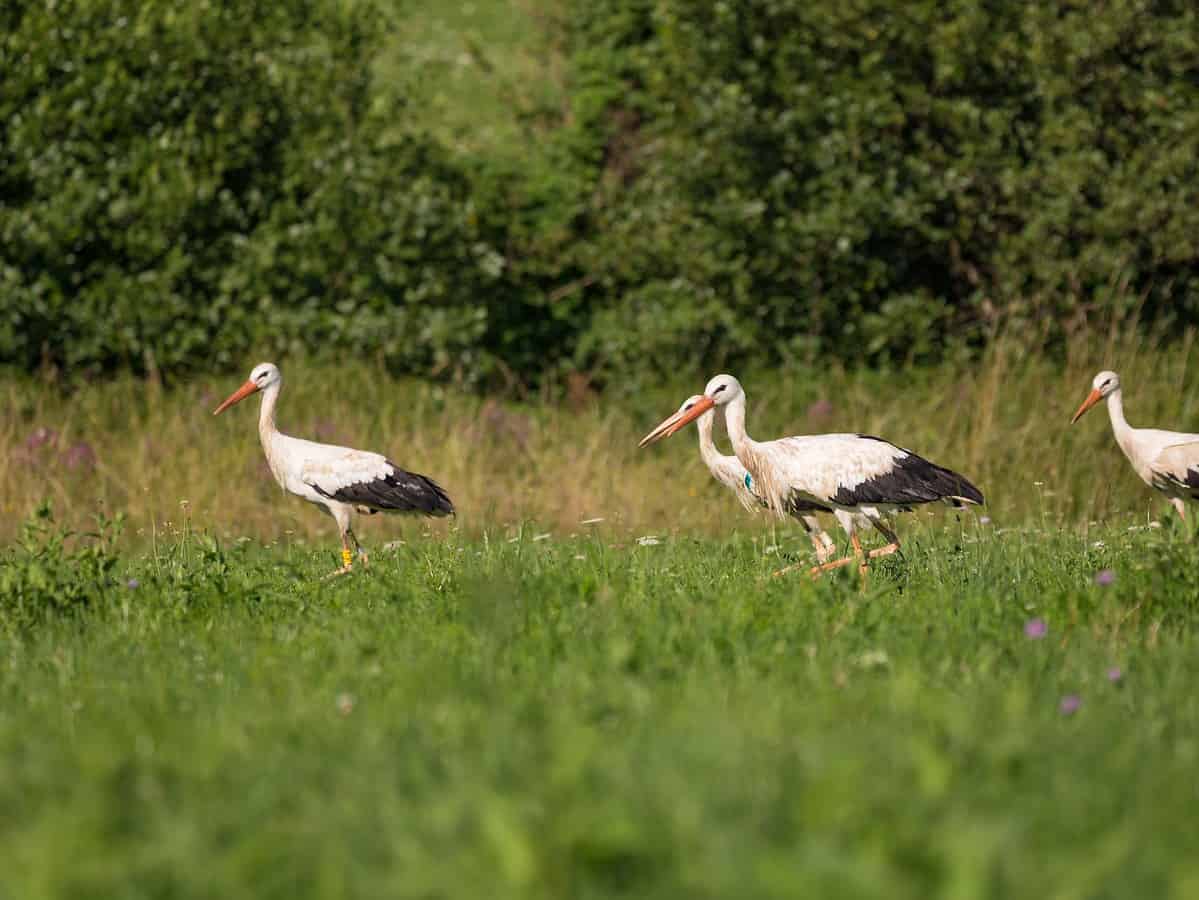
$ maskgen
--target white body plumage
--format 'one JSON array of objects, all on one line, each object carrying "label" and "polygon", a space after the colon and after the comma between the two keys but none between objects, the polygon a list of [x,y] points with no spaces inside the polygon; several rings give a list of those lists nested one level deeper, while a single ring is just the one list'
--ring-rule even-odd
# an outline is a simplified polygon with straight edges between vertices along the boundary
[{"label": "white body plumage", "polygon": [[[768,508],[767,502],[757,491],[752,476],[736,456],[722,454],[716,446],[714,436],[715,409],[709,409],[696,420],[699,446],[701,457],[712,475],[717,481],[732,490],[743,507],[751,511]],[[835,543],[822,526],[815,514],[815,507],[810,512],[793,505],[788,513],[799,521],[811,538],[818,559],[822,562],[829,558],[835,550]],[[686,400],[675,414],[659,425],[646,440],[659,430],[670,427],[673,422],[687,413],[694,404],[702,399],[702,395],[694,395]]]},{"label": "white body plumage", "polygon": [[281,373],[273,364],[265,363],[255,367],[247,381],[214,411],[216,415],[253,393],[262,392],[258,431],[267,463],[277,483],[286,491],[316,505],[331,515],[337,523],[343,546],[343,571],[350,567],[349,539],[353,541],[360,556],[366,558],[351,528],[352,512],[415,512],[433,516],[449,515],[454,512],[453,504],[442,488],[426,476],[405,471],[380,454],[300,439],[282,433],[276,428],[275,409],[282,383]]},{"label": "white body plumage", "polygon": [[1116,372],[1104,371],[1095,376],[1091,392],[1070,421],[1075,422],[1089,409],[1105,398],[1113,433],[1118,445],[1139,477],[1149,486],[1164,493],[1181,517],[1185,518],[1185,500],[1199,500],[1199,434],[1131,427],[1124,416],[1120,381]]},{"label": "white body plumage", "polygon": [[[982,493],[962,476],[880,438],[861,434],[834,434],[792,437],[759,443],[748,436],[745,425],[746,401],[741,384],[731,375],[719,375],[710,380],[700,400],[668,426],[650,435],[642,444],[668,436],[717,407],[724,410],[726,426],[735,454],[752,478],[755,492],[779,516],[790,514],[796,504],[814,504],[832,511],[849,536],[865,573],[865,558],[855,532],[855,516],[864,517],[889,539],[888,546],[871,552],[871,556],[895,552],[899,547],[898,538],[883,520],[885,512],[941,500],[956,505],[983,503]],[[852,561],[848,556],[819,568],[828,569]]]}]

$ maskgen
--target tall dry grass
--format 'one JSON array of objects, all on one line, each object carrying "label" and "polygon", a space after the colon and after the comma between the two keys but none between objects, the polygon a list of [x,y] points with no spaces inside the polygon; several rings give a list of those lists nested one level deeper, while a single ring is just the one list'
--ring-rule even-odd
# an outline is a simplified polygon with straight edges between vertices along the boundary
[{"label": "tall dry grass", "polygon": [[[772,528],[766,517],[749,514],[706,476],[691,431],[645,451],[636,450],[637,439],[702,384],[665,385],[650,396],[624,396],[619,389],[572,404],[526,404],[503,397],[479,398],[443,386],[391,379],[364,363],[333,367],[284,361],[279,426],[296,435],[385,452],[401,465],[435,476],[449,490],[460,512],[455,523],[415,523],[382,516],[364,520],[359,531],[368,543],[449,527],[500,534],[525,526],[560,535],[595,526],[622,534],[671,531],[719,533],[729,528]],[[1199,386],[1189,371],[1195,348],[1191,334],[1162,348],[1147,339],[1117,331],[1077,344],[1066,361],[1052,364],[1011,341],[998,341],[984,359],[968,365],[881,372],[807,369],[745,377],[751,433],[760,438],[795,433],[852,430],[880,434],[968,475],[984,490],[995,523],[1046,522],[1078,527],[1097,520],[1141,521],[1168,511],[1135,477],[1115,445],[1102,408],[1071,428],[1067,422],[1099,368],[1115,368],[1124,378],[1126,409],[1133,424],[1199,430]],[[29,379],[10,380],[3,388],[4,415],[0,429],[0,541],[12,540],[21,522],[43,499],[51,502],[59,519],[83,529],[96,511],[126,514],[131,539],[147,542],[189,526],[230,538],[336,541],[332,522],[306,503],[281,494],[266,469],[256,437],[256,398],[214,419],[210,411],[241,379],[214,376],[171,389],[126,378],[71,391]]]}]

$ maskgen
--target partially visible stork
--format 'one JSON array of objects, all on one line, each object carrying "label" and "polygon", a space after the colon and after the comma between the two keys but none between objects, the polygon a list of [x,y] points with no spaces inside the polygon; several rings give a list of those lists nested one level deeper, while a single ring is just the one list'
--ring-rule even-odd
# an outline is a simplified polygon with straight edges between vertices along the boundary
[{"label": "partially visible stork", "polygon": [[[798,500],[830,508],[850,538],[855,555],[825,563],[809,570],[814,575],[857,561],[864,582],[869,559],[894,553],[900,549],[899,539],[883,519],[887,513],[934,501],[944,501],[956,506],[984,503],[983,494],[966,478],[883,439],[865,434],[832,434],[789,437],[761,443],[750,438],[745,428],[746,398],[740,383],[731,375],[717,375],[709,381],[700,400],[655,438],[668,437],[715,406],[724,408],[726,427],[737,457],[753,478],[756,491],[775,514],[786,515],[790,505]],[[888,539],[888,544],[865,555],[855,529],[855,515],[863,516]]]},{"label": "partially visible stork", "polygon": [[1091,391],[1071,419],[1071,425],[1097,403],[1106,398],[1109,416],[1116,441],[1138,475],[1146,484],[1165,494],[1182,519],[1186,519],[1185,500],[1199,500],[1199,434],[1131,427],[1124,417],[1120,379],[1114,371],[1102,371],[1094,377]]},{"label": "partially visible stork", "polygon": [[342,567],[331,574],[338,575],[351,571],[353,557],[349,544],[350,539],[365,566],[369,560],[351,528],[352,513],[402,512],[421,513],[430,516],[446,516],[454,513],[453,503],[443,489],[427,476],[405,471],[380,454],[299,439],[281,433],[275,425],[275,409],[282,383],[282,377],[277,367],[270,363],[261,363],[253,369],[248,380],[213,411],[215,416],[254,393],[263,392],[259,421],[259,435],[270,470],[283,489],[324,509],[337,522],[342,544]]},{"label": "partially visible stork", "polygon": [[[737,457],[720,454],[713,437],[716,409],[709,409],[696,420],[701,457],[714,479],[732,490],[743,507],[748,510],[766,508],[766,501],[755,491],[752,477]],[[835,551],[836,545],[813,513],[818,512],[832,513],[829,507],[797,500],[787,512],[799,521],[811,539],[819,562],[826,562]],[[640,442],[639,447],[644,447],[656,441],[698,402],[702,399],[702,395],[693,395],[682,404],[677,412],[663,421]]]}]

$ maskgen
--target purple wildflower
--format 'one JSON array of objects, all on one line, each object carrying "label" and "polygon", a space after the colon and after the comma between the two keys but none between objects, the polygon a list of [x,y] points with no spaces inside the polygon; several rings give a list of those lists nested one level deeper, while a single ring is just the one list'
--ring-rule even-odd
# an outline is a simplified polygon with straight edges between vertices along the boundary
[{"label": "purple wildflower", "polygon": [[822,398],[810,404],[807,411],[807,415],[809,419],[825,419],[832,415],[834,409],[832,403],[826,399]]},{"label": "purple wildflower", "polygon": [[127,582],[127,587],[132,590],[137,589],[140,585],[140,581],[136,578],[130,578]]},{"label": "purple wildflower", "polygon": [[53,446],[57,443],[58,434],[55,430],[42,426],[38,426],[25,441],[25,448],[28,450],[35,450],[47,445]]},{"label": "purple wildflower", "polygon": [[1025,635],[1030,639],[1040,639],[1046,636],[1048,629],[1047,623],[1042,618],[1034,618],[1029,620],[1025,623],[1024,630]]},{"label": "purple wildflower", "polygon": [[1122,670],[1119,666],[1114,666],[1107,669],[1106,676],[1109,682],[1116,683],[1120,681],[1123,675]]},{"label": "purple wildflower", "polygon": [[1082,705],[1082,700],[1080,696],[1075,694],[1064,695],[1059,704],[1059,710],[1062,715],[1067,716],[1071,715],[1077,711]]},{"label": "purple wildflower", "polygon": [[85,442],[81,442],[73,445],[63,454],[63,461],[66,467],[70,469],[84,468],[89,469],[94,467],[96,460],[96,454],[90,445]]},{"label": "purple wildflower", "polygon": [[1104,569],[1097,572],[1094,577],[1094,584],[1101,586],[1106,586],[1110,585],[1114,582],[1116,577],[1115,572],[1111,569]]}]

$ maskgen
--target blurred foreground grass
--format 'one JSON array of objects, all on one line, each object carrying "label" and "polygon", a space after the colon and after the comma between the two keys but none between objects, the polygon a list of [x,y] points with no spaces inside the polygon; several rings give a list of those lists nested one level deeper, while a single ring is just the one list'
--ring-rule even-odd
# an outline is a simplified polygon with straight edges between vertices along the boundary
[{"label": "blurred foreground grass", "polygon": [[[639,452],[636,440],[704,382],[666,384],[644,394],[623,391],[619,382],[604,394],[551,402],[512,395],[482,398],[439,385],[394,380],[368,364],[323,365],[280,359],[285,385],[279,412],[280,428],[298,436],[385,452],[400,465],[432,475],[446,486],[460,511],[456,521],[431,523],[375,516],[363,522],[362,537],[375,546],[390,539],[457,528],[471,535],[529,525],[556,535],[573,534],[584,520],[599,518],[620,533],[679,532],[720,534],[735,526],[772,528],[771,520],[746,513],[706,475],[690,429],[664,444]],[[740,372],[748,393],[750,431],[758,439],[805,432],[860,431],[882,435],[970,476],[986,493],[989,515],[997,524],[1052,523],[1075,527],[1098,521],[1139,525],[1166,514],[1167,506],[1137,479],[1115,445],[1102,409],[1071,427],[1068,420],[1100,368],[1115,367],[1124,379],[1127,413],[1134,424],[1194,430],[1199,424],[1199,384],[1192,372],[1193,344],[1189,337],[1162,350],[1139,339],[1094,340],[1063,365],[1053,365],[1004,341],[977,364],[877,372],[798,368],[760,375]],[[241,375],[202,379],[167,390],[152,382],[124,380],[87,386],[66,394],[61,387],[19,378],[0,387],[0,402],[12,413],[0,420],[0,541],[11,540],[21,519],[47,499],[64,522],[82,528],[97,510],[128,515],[128,536],[145,543],[192,528],[225,537],[337,544],[330,521],[307,503],[282,495],[266,469],[257,437],[255,397],[215,420],[210,411],[245,378]]]},{"label": "blurred foreground grass", "polygon": [[[1188,530],[1101,528],[1088,538],[1040,526],[1005,530],[950,518],[912,529],[905,557],[881,564],[866,595],[850,573],[820,582],[766,577],[799,540],[778,547],[740,530],[721,540],[683,537],[645,546],[604,536],[419,539],[377,554],[370,570],[328,583],[316,579],[333,565],[330,552],[188,538],[119,557],[103,575],[82,580],[67,611],[0,604],[0,896],[18,898],[646,897],[1191,897],[1199,887],[1194,777],[1199,750],[1195,608],[1199,563]],[[32,561],[9,548],[7,572],[36,599]]]}]

